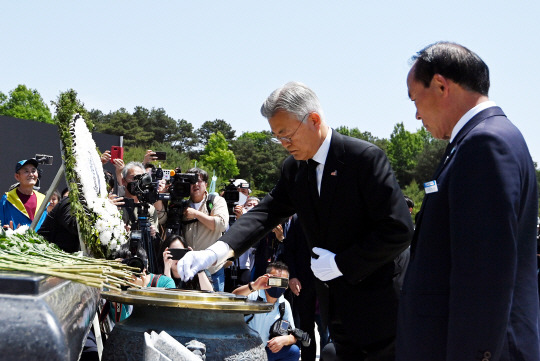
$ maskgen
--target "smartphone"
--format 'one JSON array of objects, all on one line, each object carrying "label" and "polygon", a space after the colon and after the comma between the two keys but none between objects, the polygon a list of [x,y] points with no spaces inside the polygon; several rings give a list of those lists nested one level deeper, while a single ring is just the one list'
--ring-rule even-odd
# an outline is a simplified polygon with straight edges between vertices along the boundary
[{"label": "smartphone", "polygon": [[186,248],[182,249],[178,249],[176,248],[174,249],[169,249],[169,253],[170,252],[172,256],[172,260],[180,260],[186,253],[190,251],[191,250]]},{"label": "smartphone", "polygon": [[167,158],[167,156],[166,152],[157,151],[153,153],[155,153],[156,160],[166,160]]},{"label": "smartphone", "polygon": [[289,282],[288,278],[278,277],[269,277],[267,285],[271,287],[287,288],[289,283]]},{"label": "smartphone", "polygon": [[110,162],[113,163],[113,160],[116,159],[123,159],[123,147],[117,146],[111,146],[111,157]]}]

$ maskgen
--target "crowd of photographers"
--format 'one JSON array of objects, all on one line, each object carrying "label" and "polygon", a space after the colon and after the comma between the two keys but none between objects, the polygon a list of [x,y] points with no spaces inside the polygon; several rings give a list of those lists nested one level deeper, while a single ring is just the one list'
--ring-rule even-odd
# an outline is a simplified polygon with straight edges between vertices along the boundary
[{"label": "crowd of photographers", "polygon": [[[250,326],[262,335],[270,359],[285,359],[298,360],[300,351],[296,343],[304,349],[309,346],[312,335],[295,328],[290,305],[283,295],[288,286],[288,267],[281,262],[284,247],[285,225],[279,225],[256,245],[236,260],[215,265],[201,272],[192,280],[185,282],[180,279],[176,265],[181,257],[191,250],[204,250],[213,244],[237,218],[258,205],[260,199],[250,196],[249,184],[241,179],[232,179],[220,194],[208,192],[208,175],[203,169],[193,168],[184,173],[179,169],[168,171],[152,165],[157,153],[148,150],[142,162],[130,162],[125,164],[121,158],[112,158],[108,150],[101,155],[102,164],[114,163],[115,175],[105,171],[105,176],[111,202],[119,207],[130,240],[114,255],[117,260],[139,268],[141,273],[133,281],[142,286],[233,292],[238,294],[253,293],[249,297],[274,303],[274,310],[263,317],[257,315]],[[56,190],[48,200],[39,192],[40,164],[47,164],[47,159],[30,158],[16,163],[15,170],[16,182],[1,199],[0,221],[5,228],[17,228],[23,225],[30,225],[42,203],[46,202],[47,206],[35,228],[43,236],[67,252],[75,252],[80,250],[76,219],[72,214],[67,188],[61,193]],[[115,324],[130,316],[132,307],[112,302],[105,304],[101,319],[106,318],[109,325],[101,331],[110,331]],[[91,345],[81,359],[95,359],[95,348],[90,340]],[[268,279],[279,278],[283,282],[276,286],[268,286]],[[293,293],[287,293],[288,298],[292,301]]]}]

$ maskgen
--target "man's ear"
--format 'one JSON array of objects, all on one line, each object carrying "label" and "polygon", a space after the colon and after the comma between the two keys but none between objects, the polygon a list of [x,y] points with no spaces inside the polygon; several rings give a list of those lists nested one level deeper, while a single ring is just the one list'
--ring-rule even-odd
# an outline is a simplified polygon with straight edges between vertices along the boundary
[{"label": "man's ear", "polygon": [[15,179],[19,182],[20,182],[20,175],[16,172],[14,175]]},{"label": "man's ear", "polygon": [[308,118],[308,121],[313,123],[312,124],[316,127],[314,128],[319,129],[321,124],[321,118],[319,114],[315,112],[312,112]]},{"label": "man's ear", "polygon": [[440,94],[444,96],[448,96],[449,86],[449,80],[440,74],[435,74],[432,79],[431,86]]}]

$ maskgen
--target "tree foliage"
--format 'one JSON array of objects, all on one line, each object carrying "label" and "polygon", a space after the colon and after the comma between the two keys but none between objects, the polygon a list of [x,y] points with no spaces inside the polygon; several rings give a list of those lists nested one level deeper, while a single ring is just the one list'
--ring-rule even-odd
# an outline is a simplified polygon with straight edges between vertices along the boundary
[{"label": "tree foliage", "polygon": [[217,119],[213,121],[207,121],[203,123],[196,133],[199,138],[200,143],[205,146],[208,142],[212,134],[216,134],[217,132],[221,132],[228,144],[231,144],[235,136],[235,132],[232,128],[230,124],[221,119]]},{"label": "tree foliage", "polygon": [[376,145],[384,151],[387,152],[388,140],[386,139],[381,139],[373,135],[371,132],[367,131],[361,132],[357,127],[350,129],[345,126],[341,126],[335,129],[341,134],[356,138],[361,139]]},{"label": "tree foliage", "polygon": [[222,133],[218,131],[217,133],[211,135],[201,157],[201,161],[208,167],[215,170],[217,176],[221,178],[232,178],[237,175],[239,171],[237,166],[237,162],[233,151],[229,150],[227,141]]},{"label": "tree foliage", "polygon": [[239,177],[246,180],[250,183],[251,189],[257,189],[269,192],[277,182],[279,178],[281,169],[281,164],[288,155],[288,152],[279,144],[272,141],[272,133],[268,131],[260,132],[248,132],[244,133],[235,140],[232,145],[233,152],[236,156],[239,172]]},{"label": "tree foliage", "polygon": [[37,90],[28,88],[24,85],[21,84],[9,92],[9,97],[0,92],[0,115],[4,115],[22,119],[32,120],[47,123],[54,123],[52,117],[50,110],[44,102],[41,96]]},{"label": "tree foliage", "polygon": [[402,187],[408,184],[412,181],[413,177],[412,173],[417,163],[417,157],[423,148],[423,143],[422,134],[410,132],[404,129],[404,125],[402,122],[396,124],[390,138],[387,149],[387,155],[398,180],[398,181]]}]

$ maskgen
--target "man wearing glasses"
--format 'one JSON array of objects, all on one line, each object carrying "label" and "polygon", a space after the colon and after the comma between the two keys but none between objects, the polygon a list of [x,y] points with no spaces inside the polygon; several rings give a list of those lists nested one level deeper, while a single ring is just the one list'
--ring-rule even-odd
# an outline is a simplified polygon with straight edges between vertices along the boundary
[{"label": "man wearing glasses", "polygon": [[311,267],[317,279],[316,286],[324,322],[328,324],[334,345],[327,345],[322,355],[325,360],[393,360],[397,312],[397,300],[392,281],[395,257],[408,247],[413,231],[412,221],[402,194],[384,152],[373,144],[339,134],[327,125],[318,99],[313,91],[301,83],[291,82],[274,91],[262,105],[261,112],[268,120],[276,139],[293,155],[284,161],[281,176],[276,186],[258,206],[240,218],[215,245],[201,252],[194,252],[178,264],[179,273],[189,279],[200,269],[224,258],[240,255],[264,234],[293,214],[297,214],[312,252]]},{"label": "man wearing glasses", "polygon": [[[17,162],[15,168],[15,178],[19,184],[17,187],[4,194],[0,200],[0,221],[3,227],[15,229],[23,225],[30,225],[34,219],[35,213],[39,208],[45,199],[44,195],[34,190],[34,187],[38,180],[38,163],[36,159],[28,159]],[[36,226],[37,231],[46,217],[47,212],[45,210]]]}]

